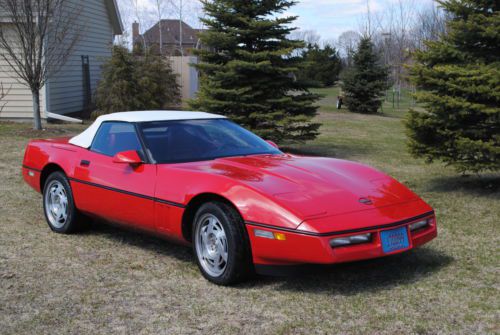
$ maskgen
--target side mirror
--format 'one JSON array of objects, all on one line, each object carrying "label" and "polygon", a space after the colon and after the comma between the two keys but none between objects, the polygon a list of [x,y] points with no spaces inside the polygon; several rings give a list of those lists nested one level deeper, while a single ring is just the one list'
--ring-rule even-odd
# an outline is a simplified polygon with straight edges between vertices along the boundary
[{"label": "side mirror", "polygon": [[136,150],[130,150],[128,151],[118,152],[113,158],[113,162],[117,163],[121,163],[133,165],[138,165],[143,163],[143,162]]},{"label": "side mirror", "polygon": [[274,142],[270,140],[266,140],[266,142],[272,146],[277,149],[279,149],[278,145]]}]

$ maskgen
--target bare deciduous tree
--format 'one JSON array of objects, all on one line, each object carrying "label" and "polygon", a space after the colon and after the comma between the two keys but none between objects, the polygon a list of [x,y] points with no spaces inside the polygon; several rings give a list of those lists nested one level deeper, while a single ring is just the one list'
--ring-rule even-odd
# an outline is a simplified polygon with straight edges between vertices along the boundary
[{"label": "bare deciduous tree", "polygon": [[156,13],[158,21],[159,41],[159,51],[160,55],[163,55],[163,40],[162,21],[163,17],[165,8],[164,7],[164,1],[162,0],[155,0],[155,5]]},{"label": "bare deciduous tree", "polygon": [[31,90],[33,101],[34,128],[38,130],[42,129],[41,125],[40,104],[40,90],[49,78],[59,71],[73,51],[76,44],[79,39],[82,28],[76,26],[77,18],[79,14],[78,6],[67,7],[69,1],[65,0],[0,0],[0,10],[8,22],[0,25],[0,55],[17,76],[17,79]]},{"label": "bare deciduous tree", "polygon": [[360,40],[361,36],[360,34],[352,30],[344,32],[339,36],[338,40],[337,45],[342,57],[346,60],[346,66],[348,67],[352,65],[352,57],[357,47]]},{"label": "bare deciduous tree", "polygon": [[415,40],[416,48],[421,49],[425,47],[423,41],[436,41],[442,35],[446,33],[446,23],[448,19],[447,14],[440,8],[434,4],[425,8],[418,14],[418,21],[412,32]]},{"label": "bare deciduous tree", "polygon": [[3,83],[0,82],[0,114],[7,103],[3,101],[7,95],[9,91],[4,89]]},{"label": "bare deciduous tree", "polygon": [[295,30],[289,35],[291,35],[291,39],[295,40],[299,40],[303,41],[307,44],[314,45],[319,43],[321,39],[321,36],[314,30]]}]

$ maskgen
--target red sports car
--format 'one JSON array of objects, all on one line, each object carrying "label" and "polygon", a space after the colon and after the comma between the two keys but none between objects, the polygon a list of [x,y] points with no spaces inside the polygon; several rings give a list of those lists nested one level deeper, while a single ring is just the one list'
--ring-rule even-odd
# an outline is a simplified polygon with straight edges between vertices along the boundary
[{"label": "red sports car", "polygon": [[259,273],[268,273],[278,269],[307,263],[328,264],[373,258],[402,252],[426,243],[438,235],[433,209],[414,193],[394,179],[370,167],[354,162],[329,158],[296,156],[281,152],[274,143],[265,141],[222,116],[198,112],[147,111],[117,113],[99,117],[88,129],[73,138],[60,138],[30,141],[26,149],[22,170],[25,181],[43,195],[44,212],[50,228],[57,233],[73,233],[85,223],[85,217],[94,217],[152,232],[184,244],[191,244],[202,275],[216,284],[231,284],[243,279],[255,270]]}]

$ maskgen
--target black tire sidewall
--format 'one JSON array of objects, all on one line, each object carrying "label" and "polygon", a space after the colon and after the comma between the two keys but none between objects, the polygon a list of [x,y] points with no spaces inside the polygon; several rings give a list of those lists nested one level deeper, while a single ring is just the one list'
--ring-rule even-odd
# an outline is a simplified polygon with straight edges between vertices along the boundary
[{"label": "black tire sidewall", "polygon": [[[221,202],[209,202],[202,205],[198,210],[194,218],[192,233],[192,240],[193,250],[197,264],[204,277],[208,280],[219,285],[230,285],[244,280],[250,272],[252,266],[251,261],[249,244],[244,227],[243,222],[238,212],[231,206]],[[202,266],[197,252],[195,243],[197,227],[200,223],[199,221],[200,217],[208,213],[214,215],[218,218],[224,229],[226,236],[228,247],[228,259],[226,267],[221,276],[214,277],[207,273]]]},{"label": "black tire sidewall", "polygon": [[[43,196],[43,208],[45,217],[48,224],[51,230],[58,233],[66,234],[71,233],[77,230],[77,212],[74,203],[73,195],[69,181],[64,173],[57,171],[50,174],[46,181],[44,185]],[[58,181],[62,184],[65,189],[68,200],[68,216],[66,222],[62,227],[58,228],[52,225],[47,214],[46,201],[46,197],[49,185],[54,180]]]}]

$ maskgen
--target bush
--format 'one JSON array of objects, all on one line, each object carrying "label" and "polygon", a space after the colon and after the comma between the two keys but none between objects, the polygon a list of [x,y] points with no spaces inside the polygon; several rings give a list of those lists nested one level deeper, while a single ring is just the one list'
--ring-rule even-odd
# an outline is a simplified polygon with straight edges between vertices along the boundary
[{"label": "bush", "polygon": [[179,86],[176,81],[176,76],[173,72],[168,61],[156,56],[148,54],[145,56],[134,56],[124,46],[114,46],[111,57],[103,66],[102,78],[99,83],[96,92],[96,104],[98,109],[96,115],[108,114],[116,112],[136,110],[164,109],[178,105],[180,98]]},{"label": "bush", "polygon": [[310,43],[302,53],[302,57],[304,60],[304,67],[299,71],[298,75],[301,80],[310,82],[312,86],[323,87],[333,86],[339,80],[339,76],[341,65],[340,57],[337,50],[329,44],[322,48],[317,44],[312,45]]},{"label": "bush", "polygon": [[304,60],[304,66],[299,72],[298,76],[302,80],[310,82],[312,86],[323,87],[333,86],[338,80],[341,67],[341,61],[337,51],[334,47],[327,45],[322,48],[317,44],[310,45],[303,51],[301,56]]}]

